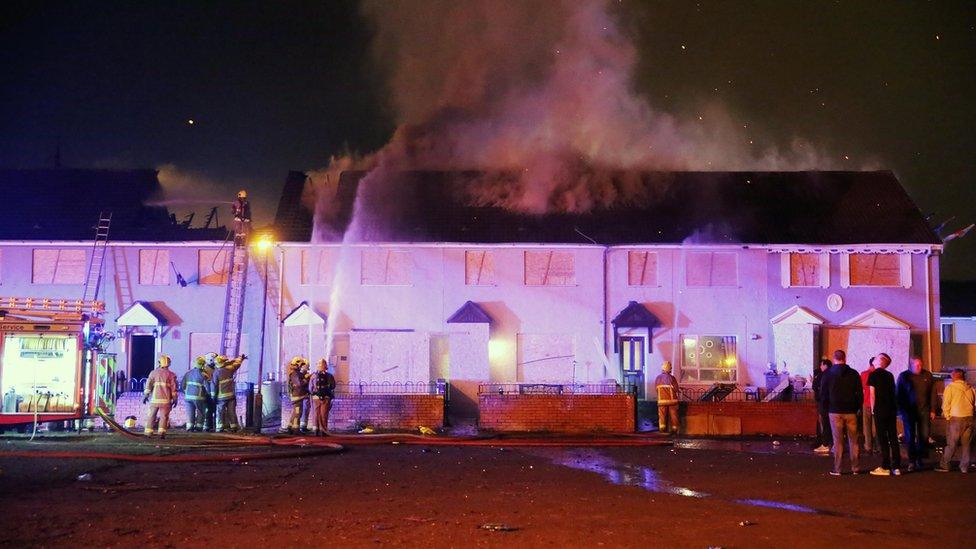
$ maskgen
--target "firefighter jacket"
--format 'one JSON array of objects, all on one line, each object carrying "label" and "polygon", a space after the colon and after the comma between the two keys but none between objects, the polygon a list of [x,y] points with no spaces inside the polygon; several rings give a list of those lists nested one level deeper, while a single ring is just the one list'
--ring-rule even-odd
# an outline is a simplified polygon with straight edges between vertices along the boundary
[{"label": "firefighter jacket", "polygon": [[232,400],[236,397],[235,390],[235,374],[242,364],[242,358],[236,358],[227,361],[220,367],[216,371],[215,375],[217,398],[218,401]]},{"label": "firefighter jacket", "polygon": [[158,367],[151,372],[146,381],[144,392],[144,396],[151,397],[151,404],[164,405],[174,404],[177,399],[177,376],[167,368],[162,368]]},{"label": "firefighter jacket", "polygon": [[240,221],[251,221],[251,214],[249,202],[245,199],[237,198],[232,205],[232,212],[235,220]]},{"label": "firefighter jacket", "polygon": [[678,382],[674,376],[667,372],[663,372],[655,378],[655,383],[658,399],[657,401],[658,405],[674,405],[678,404]]},{"label": "firefighter jacket", "polygon": [[289,375],[288,382],[288,389],[291,402],[296,402],[308,398],[309,394],[309,390],[308,386],[309,382],[309,376],[301,371],[294,371]]},{"label": "firefighter jacket", "polygon": [[209,381],[202,370],[199,368],[193,368],[183,377],[182,384],[182,388],[185,400],[190,401],[209,401],[211,397],[209,385]]},{"label": "firefighter jacket", "polygon": [[318,371],[312,374],[310,386],[311,394],[316,398],[334,398],[334,390],[336,386],[336,382],[334,376],[330,373],[322,371]]}]

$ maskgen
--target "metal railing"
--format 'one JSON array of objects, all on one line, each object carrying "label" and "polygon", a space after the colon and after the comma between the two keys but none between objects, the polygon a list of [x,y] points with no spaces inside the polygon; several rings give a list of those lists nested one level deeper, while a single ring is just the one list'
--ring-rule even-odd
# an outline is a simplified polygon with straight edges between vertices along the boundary
[{"label": "metal railing", "polygon": [[[439,379],[428,382],[418,381],[394,382],[360,381],[337,382],[334,392],[337,396],[342,395],[405,395],[409,394],[430,395],[446,395],[448,389],[446,380]],[[282,398],[289,398],[287,384],[282,384]]]},{"label": "metal railing", "polygon": [[[679,387],[678,393],[679,401],[690,402],[763,402],[769,392],[764,388],[758,387],[745,387],[735,386],[729,390],[718,390],[714,387]],[[789,388],[781,394],[777,401],[782,402],[790,402],[813,401],[815,397],[811,388],[797,389]]]},{"label": "metal railing", "polygon": [[566,383],[562,384],[546,383],[491,383],[487,384],[479,384],[478,394],[519,395],[603,395],[624,394],[634,392],[634,386],[628,384],[606,383]]}]

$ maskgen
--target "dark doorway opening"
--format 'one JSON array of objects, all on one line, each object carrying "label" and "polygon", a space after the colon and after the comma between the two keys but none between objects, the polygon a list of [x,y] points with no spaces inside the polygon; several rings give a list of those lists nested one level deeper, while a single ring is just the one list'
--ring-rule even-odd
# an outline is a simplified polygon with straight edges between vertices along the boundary
[{"label": "dark doorway opening", "polygon": [[155,349],[155,337],[151,335],[133,334],[130,341],[130,377],[133,381],[148,377],[149,373],[154,369]]}]

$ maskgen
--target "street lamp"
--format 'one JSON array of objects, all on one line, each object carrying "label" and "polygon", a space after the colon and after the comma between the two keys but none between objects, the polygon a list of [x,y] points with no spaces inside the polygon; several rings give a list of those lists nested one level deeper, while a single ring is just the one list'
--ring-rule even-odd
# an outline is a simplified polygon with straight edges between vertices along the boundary
[{"label": "street lamp", "polygon": [[257,251],[261,253],[264,265],[261,329],[257,392],[253,400],[254,409],[252,414],[256,432],[260,433],[263,426],[263,398],[262,391],[264,374],[263,369],[265,345],[267,303],[268,295],[268,267],[270,259],[269,255],[274,245],[274,240],[270,234],[263,234],[256,241],[254,245]]}]

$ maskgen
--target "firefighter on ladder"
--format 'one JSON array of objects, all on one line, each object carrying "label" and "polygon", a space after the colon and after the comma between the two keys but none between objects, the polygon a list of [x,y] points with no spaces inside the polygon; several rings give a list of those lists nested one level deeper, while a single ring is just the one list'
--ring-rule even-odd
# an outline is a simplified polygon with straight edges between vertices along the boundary
[{"label": "firefighter on ladder", "polygon": [[658,400],[657,401],[659,425],[659,432],[664,433],[669,432],[673,434],[677,434],[679,425],[678,416],[678,383],[675,377],[671,374],[672,366],[669,361],[665,361],[662,365],[662,373],[656,377],[655,382]]},{"label": "firefighter on ladder", "polygon": [[246,191],[241,189],[237,195],[236,199],[232,204],[232,211],[234,218],[235,245],[240,246],[246,244],[251,228],[251,213]]},{"label": "firefighter on ladder", "polygon": [[172,407],[176,405],[178,396],[176,375],[168,369],[172,359],[167,355],[161,355],[158,361],[158,367],[151,372],[147,379],[145,386],[143,404],[149,403],[144,433],[151,436],[158,426],[158,433],[161,437],[165,437],[169,421],[169,415]]},{"label": "firefighter on ladder", "polygon": [[221,355],[216,357],[216,366],[215,377],[217,397],[217,429],[221,432],[240,430],[237,417],[236,394],[236,382],[235,375],[247,357],[243,354],[235,358],[228,358]]}]

